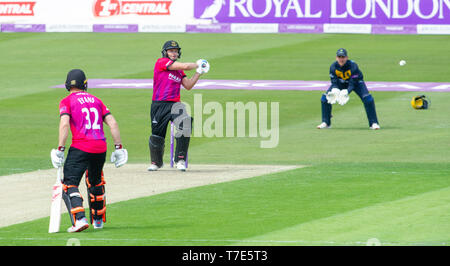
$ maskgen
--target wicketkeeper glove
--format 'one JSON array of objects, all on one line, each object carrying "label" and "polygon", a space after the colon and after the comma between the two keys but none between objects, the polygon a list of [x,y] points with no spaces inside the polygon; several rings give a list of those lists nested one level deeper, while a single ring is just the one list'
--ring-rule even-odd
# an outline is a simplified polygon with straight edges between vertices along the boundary
[{"label": "wicketkeeper glove", "polygon": [[340,90],[338,88],[334,88],[329,92],[327,93],[326,98],[328,103],[331,104],[335,104],[337,102],[339,94],[340,94]]},{"label": "wicketkeeper glove", "polygon": [[204,74],[208,72],[210,68],[210,65],[208,61],[204,59],[200,59],[196,61],[196,64],[198,65],[198,69],[197,67],[196,71],[199,74]]},{"label": "wicketkeeper glove", "polygon": [[126,163],[128,159],[128,154],[126,149],[123,149],[122,145],[120,144],[116,145],[115,146],[115,151],[112,152],[111,157],[111,162],[114,163],[116,168],[120,167]]},{"label": "wicketkeeper glove", "polygon": [[344,89],[340,91],[337,101],[340,105],[345,105],[349,100],[348,90],[346,89]]},{"label": "wicketkeeper glove", "polygon": [[64,160],[64,152],[65,148],[64,146],[60,146],[56,149],[52,149],[51,152],[51,159],[52,163],[55,168],[59,168],[59,167],[63,166]]}]

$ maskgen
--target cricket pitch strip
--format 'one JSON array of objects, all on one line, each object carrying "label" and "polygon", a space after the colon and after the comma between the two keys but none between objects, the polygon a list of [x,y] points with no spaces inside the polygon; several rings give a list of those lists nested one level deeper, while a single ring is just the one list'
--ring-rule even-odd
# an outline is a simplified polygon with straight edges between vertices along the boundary
[{"label": "cricket pitch strip", "polygon": [[[106,204],[159,194],[172,191],[248,178],[305,167],[301,165],[212,165],[190,164],[187,172],[181,172],[166,165],[158,171],[152,172],[147,171],[148,164],[127,164],[120,168],[116,168],[111,164],[106,163],[104,169],[104,173],[106,185]],[[56,175],[58,169],[50,169],[5,176],[0,176],[0,195],[2,195],[2,201],[0,205],[0,212],[2,216],[0,220],[0,227],[21,223],[49,216],[51,203],[52,189]],[[79,187],[82,196],[86,200],[86,189],[84,176]],[[67,213],[66,207],[62,203],[62,213]],[[88,210],[88,203],[84,199],[84,208]]]}]

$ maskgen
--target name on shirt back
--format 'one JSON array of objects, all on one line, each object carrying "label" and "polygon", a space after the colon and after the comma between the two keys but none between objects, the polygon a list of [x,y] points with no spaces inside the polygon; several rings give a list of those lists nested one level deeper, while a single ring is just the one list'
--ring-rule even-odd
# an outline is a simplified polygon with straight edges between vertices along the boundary
[{"label": "name on shirt back", "polygon": [[[80,102],[79,103],[83,105],[85,103],[95,103],[95,98],[93,97],[80,97],[76,99]],[[82,94],[77,94],[80,95],[84,95]]]}]

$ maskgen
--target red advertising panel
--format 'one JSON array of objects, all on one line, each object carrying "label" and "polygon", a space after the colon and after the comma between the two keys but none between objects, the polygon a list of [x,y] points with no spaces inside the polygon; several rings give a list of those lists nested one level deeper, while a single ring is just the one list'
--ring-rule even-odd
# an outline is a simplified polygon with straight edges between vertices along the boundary
[{"label": "red advertising panel", "polygon": [[34,16],[34,7],[36,3],[37,2],[0,2],[0,16]]}]

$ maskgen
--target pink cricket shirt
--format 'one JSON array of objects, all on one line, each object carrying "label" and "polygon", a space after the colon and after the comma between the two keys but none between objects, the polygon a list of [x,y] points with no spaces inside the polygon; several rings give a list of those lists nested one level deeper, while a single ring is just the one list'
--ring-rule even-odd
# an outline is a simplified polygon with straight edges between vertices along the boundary
[{"label": "pink cricket shirt", "polygon": [[167,101],[180,102],[180,91],[182,79],[186,76],[183,70],[168,70],[169,66],[175,62],[168,58],[159,58],[156,63],[154,68],[153,87],[153,94],[152,101]]},{"label": "pink cricket shirt", "polygon": [[72,134],[72,142],[71,147],[73,147],[89,153],[101,153],[106,152],[107,149],[106,140],[103,129],[103,123],[104,119],[110,112],[100,99],[86,92],[75,92],[77,93],[72,93],[66,97],[61,101],[59,106],[60,110],[60,116],[65,115],[70,115],[70,126]]}]

